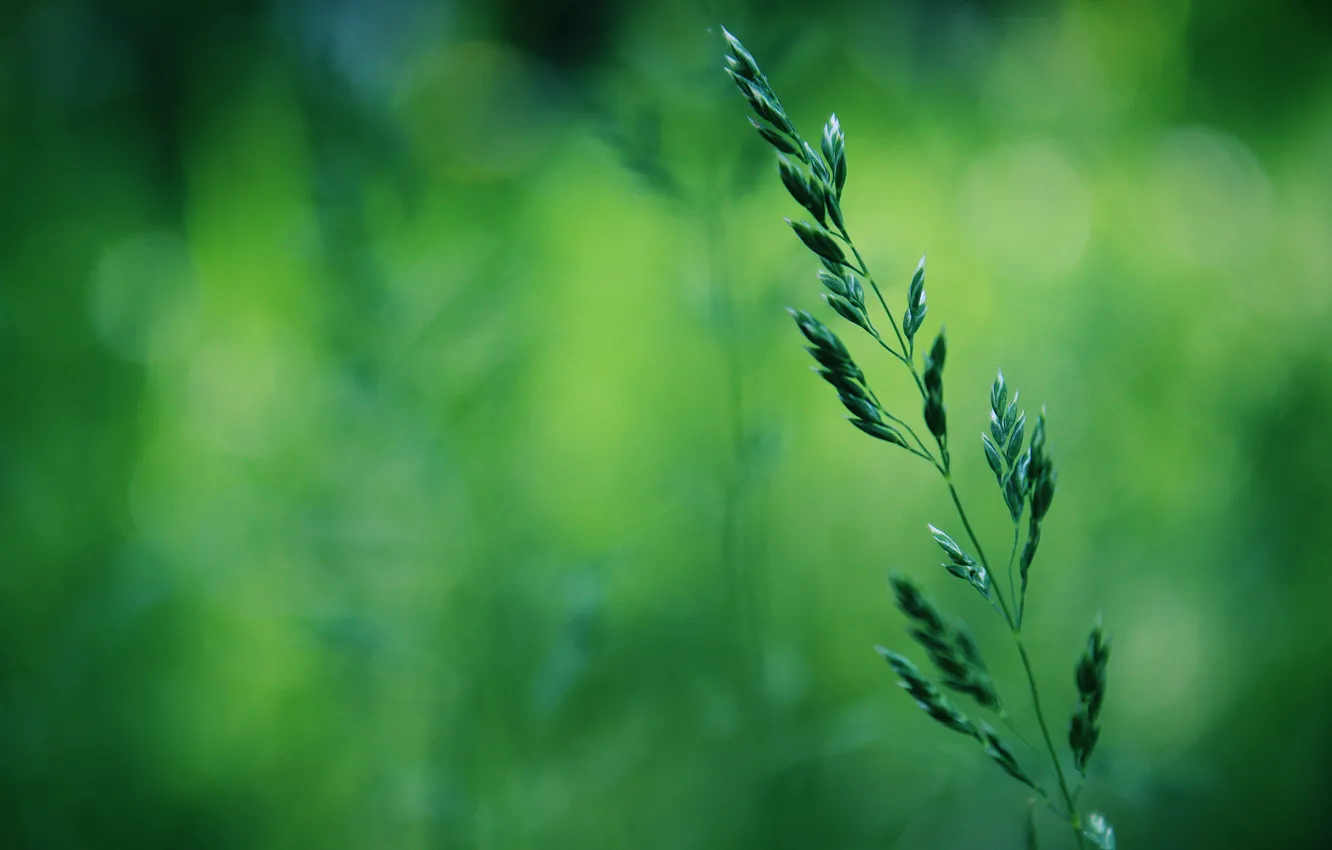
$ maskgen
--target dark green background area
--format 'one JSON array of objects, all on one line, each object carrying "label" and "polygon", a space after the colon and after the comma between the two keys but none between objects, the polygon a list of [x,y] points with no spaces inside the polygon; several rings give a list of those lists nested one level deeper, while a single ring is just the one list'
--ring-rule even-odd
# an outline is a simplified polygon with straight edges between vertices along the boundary
[{"label": "dark green background area", "polygon": [[[721,65],[721,23],[745,39],[807,137],[835,110],[848,136],[847,222],[894,306],[929,250],[927,337],[948,325],[946,389],[958,482],[988,549],[1005,551],[1009,525],[979,444],[997,365],[1032,414],[1045,403],[1060,486],[1032,575],[1026,631],[1059,740],[1075,700],[1073,666],[1098,613],[1115,640],[1100,744],[1082,800],[1111,817],[1123,848],[1286,848],[1330,846],[1332,583],[1332,13],[1325,2],[588,2],[10,0],[0,8],[0,846],[19,848],[642,848],[1018,848],[1028,797],[970,745],[918,712],[871,647],[882,643],[921,658],[890,599],[889,572],[913,575],[945,610],[970,621],[1023,737],[1039,740],[1020,694],[1021,667],[996,617],[940,564],[927,522],[960,536],[946,491],[928,466],[847,426],[783,308],[809,308],[845,335],[884,405],[918,423],[919,401],[908,377],[822,306],[813,262],[780,219],[798,216]],[[1043,848],[1073,843],[1042,813]],[[1040,751],[1013,741],[1021,762],[1048,773]]]}]

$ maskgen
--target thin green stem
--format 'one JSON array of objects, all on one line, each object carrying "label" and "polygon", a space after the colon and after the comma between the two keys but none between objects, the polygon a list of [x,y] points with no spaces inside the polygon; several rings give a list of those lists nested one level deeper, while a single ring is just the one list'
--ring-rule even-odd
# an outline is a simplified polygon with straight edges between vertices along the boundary
[{"label": "thin green stem", "polygon": [[[1054,766],[1065,810],[1061,812],[1042,788],[1034,788],[1049,808],[1070,824],[1079,847],[1086,847],[1075,803],[1045,719],[1034,673],[1020,633],[1020,620],[1015,620],[1006,598],[999,588],[991,585],[999,607],[1021,656],[1033,705],[1047,750]],[[906,366],[912,375],[922,399],[928,396],[922,380],[914,364],[914,337],[908,345],[881,291],[843,224],[839,226],[840,235],[852,252],[860,273],[868,280],[894,331],[900,350],[893,349],[876,330],[871,333],[881,346]],[[983,567],[990,574],[990,567],[981,543],[970,522],[951,477],[951,460],[945,436],[938,436],[942,462],[935,463],[946,483],[960,519]],[[1020,605],[1011,576],[1020,535],[1020,525],[1015,523],[1014,540],[1008,564],[1009,595],[1015,605]],[[908,450],[921,455],[909,446]]]},{"label": "thin green stem", "polygon": [[839,235],[851,250],[857,265],[852,268],[857,271],[868,281],[890,323],[901,349],[901,353],[894,349],[875,331],[873,335],[882,347],[907,366],[922,397],[926,397],[927,394],[920,376],[914,365],[914,336],[909,346],[896,321],[894,315],[863,258],[851,238],[844,222],[838,226]]},{"label": "thin green stem", "polygon": [[862,274],[869,282],[889,320],[901,349],[905,352],[907,345],[893,314],[862,257],[850,237],[846,227],[843,225],[839,228],[841,236],[850,248]]},{"label": "thin green stem", "polygon": [[1029,689],[1039,726],[1055,769],[1060,792],[1069,814],[1068,821],[1073,831],[1079,847],[1085,846],[1075,802],[1071,793],[1058,755],[1044,717],[1034,674],[1025,646],[1019,634],[1014,630],[1013,636],[1018,648],[1028,680]]},{"label": "thin green stem", "polygon": [[862,273],[870,283],[873,290],[888,318],[900,345],[905,351],[906,347],[905,340],[888,305],[877,283],[869,271],[854,244],[848,243],[862,268]]},{"label": "thin green stem", "polygon": [[[1007,572],[1008,583],[1010,590],[1010,597],[1016,599],[1017,595],[1014,583],[1013,574],[1013,567],[1015,560],[1020,538],[1020,524],[1015,521],[1013,542],[1008,561]],[[1018,615],[1017,624],[1019,631],[1021,627],[1022,609],[1022,605],[1019,600],[1018,607]]]},{"label": "thin green stem", "polygon": [[[1085,846],[1075,802],[1071,793],[1042,709],[1035,675],[1017,624],[1014,620],[1003,594],[996,587],[994,595],[997,599],[1021,658],[1026,676],[1028,688],[1041,732],[1056,773],[1061,795],[1067,811],[1067,818],[1080,848]],[[981,545],[968,519],[950,475],[945,474],[945,480],[961,521],[983,567],[989,572],[989,566]]]},{"label": "thin green stem", "polygon": [[[952,481],[950,472],[944,472],[944,478],[960,519],[983,567],[990,573],[990,567],[982,546],[970,523],[955,486]],[[994,595],[999,601],[1002,613],[1010,629],[1013,630],[1015,625],[1007,600],[998,588],[991,585],[994,591]]]},{"label": "thin green stem", "polygon": [[1012,717],[1008,712],[1006,707],[1002,707],[998,713],[998,718],[1008,731],[1024,745],[1029,750],[1035,752],[1037,748],[1018,728],[1014,722]]},{"label": "thin green stem", "polygon": [[919,447],[919,450],[909,445],[903,444],[901,447],[918,456],[928,461],[938,469],[940,468],[938,463],[911,427],[901,419],[888,412],[871,389],[866,385],[865,389],[871,401],[884,417],[900,426],[908,434],[913,438]]},{"label": "thin green stem", "polygon": [[876,330],[872,330],[871,334],[878,343],[882,347],[891,355],[904,365],[908,365],[908,362],[902,354],[888,344]]},{"label": "thin green stem", "polygon": [[[1025,612],[1025,597],[1027,590],[1026,583],[1024,574],[1021,590],[1021,594],[1018,601],[1018,623],[1020,628]],[[1029,547],[1033,542],[1033,535],[1039,535],[1039,527],[1033,518],[1029,525],[1028,536],[1027,540]],[[1037,537],[1034,542],[1040,542]],[[1028,554],[1024,552],[1024,558]]]},{"label": "thin green stem", "polygon": [[1038,786],[1031,786],[1050,811],[1062,820],[1069,821],[1071,817],[1069,813],[1058,807],[1045,790]]},{"label": "thin green stem", "polygon": [[[937,462],[919,437],[909,425],[904,421],[890,413],[879,404],[880,409],[884,416],[901,426],[906,432],[916,443],[925,457],[937,466]],[[874,403],[878,404],[877,398]]]},{"label": "thin green stem", "polygon": [[932,463],[935,463],[933,458],[929,455],[924,453],[909,445],[902,445],[901,447],[914,455]]}]

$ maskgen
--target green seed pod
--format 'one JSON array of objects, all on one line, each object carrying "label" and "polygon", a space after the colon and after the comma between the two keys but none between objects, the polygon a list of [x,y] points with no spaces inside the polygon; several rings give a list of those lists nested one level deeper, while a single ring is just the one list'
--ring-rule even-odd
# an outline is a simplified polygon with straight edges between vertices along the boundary
[{"label": "green seed pod", "polygon": [[836,351],[825,348],[811,346],[806,349],[822,367],[830,371],[841,374],[846,373],[846,361]]},{"label": "green seed pod", "polygon": [[781,133],[761,123],[750,116],[748,121],[762,137],[780,153],[793,155],[803,161],[803,151],[794,143]]},{"label": "green seed pod", "polygon": [[858,385],[851,377],[842,372],[816,367],[812,367],[816,373],[836,389],[839,393],[856,394]]},{"label": "green seed pod", "polygon": [[1036,788],[1035,784],[1021,769],[1014,754],[1002,741],[995,730],[987,724],[982,723],[981,730],[981,738],[987,755],[1007,773],[1013,778],[1029,787]]},{"label": "green seed pod", "polygon": [[946,433],[946,411],[941,401],[932,396],[925,402],[924,415],[928,429],[937,438],[943,438]]},{"label": "green seed pod", "polygon": [[856,276],[848,271],[846,276],[846,280],[848,288],[847,298],[858,306],[863,310],[864,308],[864,293],[863,288]]},{"label": "green seed pod", "polygon": [[868,320],[864,313],[847,299],[838,295],[826,292],[823,297],[836,313],[848,321],[868,331]]},{"label": "green seed pod", "polygon": [[1011,401],[1006,409],[1002,418],[1002,424],[1005,433],[1009,433],[1015,426],[1019,412],[1017,407],[1018,403],[1019,394],[1015,393]]},{"label": "green seed pod", "polygon": [[902,656],[880,647],[875,648],[887,660],[899,677],[901,686],[913,697],[921,708],[935,720],[950,729],[972,737],[978,737],[977,729],[966,716],[952,706],[951,702],[931,684],[909,660]]},{"label": "green seed pod", "polygon": [[1018,459],[1014,467],[1014,473],[1019,480],[1024,497],[1029,494],[1031,489],[1030,468],[1031,452],[1029,447]]},{"label": "green seed pod", "polygon": [[922,323],[927,310],[924,285],[925,279],[925,256],[923,255],[913,275],[908,289],[907,306],[903,322],[903,330],[909,341],[913,338]]},{"label": "green seed pod", "polygon": [[982,439],[987,462],[992,470],[995,474],[1001,486],[1003,482],[1003,462],[999,452],[991,438],[988,434],[982,433]]},{"label": "green seed pod", "polygon": [[[827,226],[834,211],[835,202],[830,199],[826,184],[816,179],[809,179],[806,184],[810,199],[810,204],[804,205],[821,225]],[[836,210],[836,214],[840,220],[840,210]],[[833,220],[833,225],[837,226],[837,220]]]},{"label": "green seed pod", "polygon": [[1002,425],[1001,417],[992,411],[990,422],[990,434],[995,445],[1006,445],[1007,437]]},{"label": "green seed pod", "polygon": [[798,327],[809,342],[817,347],[826,348],[836,352],[849,362],[849,353],[836,335],[811,314],[806,311],[788,308],[788,311],[796,321]]},{"label": "green seed pod", "polygon": [[823,155],[832,172],[832,185],[835,198],[839,199],[846,180],[845,137],[835,113],[824,126],[821,146]]},{"label": "green seed pod", "polygon": [[829,290],[835,294],[851,300],[850,293],[846,279],[838,274],[832,273],[824,269],[820,269],[817,273],[818,280]]},{"label": "green seed pod", "polygon": [[751,84],[748,88],[747,98],[754,112],[761,118],[792,136],[796,135],[795,128],[782,108],[767,94]]},{"label": "green seed pod", "polygon": [[1008,390],[1001,368],[992,386],[991,393],[991,410],[997,416],[1001,416],[1007,402]]},{"label": "green seed pod", "polygon": [[[928,394],[938,409],[937,413],[942,415],[942,403],[943,383],[942,379],[943,369],[946,357],[946,343],[944,331],[942,328],[937,336],[925,361],[923,381]],[[927,405],[927,417],[928,412],[930,405]]]},{"label": "green seed pod", "polygon": [[815,176],[827,183],[831,178],[831,173],[827,165],[822,158],[807,142],[803,142],[802,146],[805,153],[805,158]]},{"label": "green seed pod", "polygon": [[1069,742],[1073,752],[1075,765],[1081,774],[1085,776],[1087,763],[1099,739],[1100,730],[1097,724],[1106,689],[1106,669],[1110,653],[1110,644],[1104,638],[1099,620],[1094,626],[1084,650],[1075,668],[1075,681],[1079,694],[1079,702],[1075,709],[1070,723]]},{"label": "green seed pod", "polygon": [[785,219],[806,247],[821,257],[835,263],[845,265],[845,255],[841,248],[824,227],[804,221],[795,222],[790,219]]},{"label": "green seed pod", "polygon": [[1025,413],[1019,415],[1014,426],[1010,431],[1005,450],[1005,454],[1007,459],[1010,464],[1016,461],[1019,454],[1022,450],[1025,422]]},{"label": "green seed pod", "polygon": [[839,393],[839,398],[846,409],[857,418],[872,422],[881,422],[881,417],[879,410],[867,399],[856,394],[846,393]]},{"label": "green seed pod", "polygon": [[947,349],[944,329],[941,328],[933,344],[929,354],[929,358],[934,368],[941,373],[945,362]]},{"label": "green seed pod", "polygon": [[724,69],[725,73],[731,78],[745,98],[752,103],[757,93],[753,82],[744,75],[743,71],[729,66],[736,61],[731,57],[727,57],[728,61],[728,67]]},{"label": "green seed pod", "polygon": [[968,566],[974,565],[976,561],[968,554],[947,534],[931,524],[926,524],[936,542],[948,556],[952,562],[959,565]]},{"label": "green seed pod", "polygon": [[722,31],[734,58],[743,69],[746,76],[756,80],[766,80],[756,61],[739,40],[723,27]]},{"label": "green seed pod", "polygon": [[821,151],[826,161],[831,164],[835,162],[840,153],[840,149],[844,141],[836,114],[833,114],[824,126],[821,141]]},{"label": "green seed pod", "polygon": [[1033,484],[1031,495],[1032,517],[1038,521],[1045,519],[1050,507],[1056,490],[1055,484],[1056,476],[1054,470],[1046,468]]},{"label": "green seed pod", "polygon": [[1013,522],[1017,523],[1020,519],[1025,501],[1023,491],[1022,482],[1014,469],[1004,476],[1001,484],[1005,503],[1009,510]]},{"label": "green seed pod", "polygon": [[1116,850],[1116,840],[1114,830],[1110,825],[1104,815],[1094,812],[1089,814],[1086,820],[1087,825],[1082,832],[1083,837],[1087,839],[1095,850]]},{"label": "green seed pod", "polygon": [[810,184],[802,169],[798,168],[786,155],[778,155],[778,169],[781,180],[794,200],[809,211],[822,224],[824,220],[824,205],[822,195],[817,192],[817,184]]},{"label": "green seed pod", "polygon": [[899,433],[884,423],[868,421],[862,419],[850,418],[848,421],[863,432],[883,441],[900,446],[907,445]]},{"label": "green seed pod", "polygon": [[819,191],[822,195],[828,218],[834,228],[840,231],[844,229],[845,224],[839,202],[834,189],[826,183],[820,181],[818,185]]}]

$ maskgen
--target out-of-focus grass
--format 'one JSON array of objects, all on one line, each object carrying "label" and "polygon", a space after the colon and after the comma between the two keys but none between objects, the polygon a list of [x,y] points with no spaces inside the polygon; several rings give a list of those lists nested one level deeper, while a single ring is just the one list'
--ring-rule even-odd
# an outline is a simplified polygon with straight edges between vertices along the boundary
[{"label": "out-of-focus grass", "polygon": [[[0,753],[5,845],[239,847],[1018,846],[1020,799],[988,783],[992,769],[903,704],[869,646],[900,628],[884,582],[890,568],[915,573],[948,608],[966,612],[975,600],[945,583],[923,526],[948,509],[925,469],[886,455],[832,415],[781,308],[815,304],[814,272],[773,211],[786,202],[717,67],[716,16],[654,4],[622,13],[610,56],[574,75],[512,46],[478,8],[401,7],[424,23],[395,34],[338,24],[357,4],[312,16],[251,10],[158,31],[119,8],[35,3],[6,18],[0,98],[0,399],[0,540]],[[1045,535],[1028,628],[1040,658],[1058,659],[1102,610],[1117,639],[1093,786],[1128,845],[1267,846],[1315,841],[1327,778],[1321,729],[1326,474],[1327,357],[1332,85],[1313,59],[1297,85],[1263,71],[1264,88],[1233,88],[1210,61],[1217,39],[1252,54],[1250,30],[1293,11],[1161,4],[1114,11],[1070,4],[1036,11],[836,6],[814,22],[783,7],[744,16],[796,119],[810,128],[838,109],[856,179],[845,206],[858,243],[899,299],[920,252],[930,250],[931,310],[965,346],[950,354],[950,420],[980,430],[995,362],[1032,405],[1047,400],[1062,486]],[[1056,717],[1073,707],[1072,656],[1039,669]],[[978,441],[957,451],[961,486],[988,493]],[[1310,23],[1289,52],[1320,56],[1326,33]],[[976,516],[982,535],[1005,532],[998,499]],[[980,798],[975,822],[948,815],[961,796]],[[884,402],[913,397],[881,373]]]}]

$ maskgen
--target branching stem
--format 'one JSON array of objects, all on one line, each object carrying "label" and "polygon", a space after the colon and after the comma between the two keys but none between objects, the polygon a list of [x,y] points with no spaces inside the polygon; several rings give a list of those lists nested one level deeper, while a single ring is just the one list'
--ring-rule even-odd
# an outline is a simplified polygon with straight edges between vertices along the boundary
[{"label": "branching stem", "polygon": [[[1035,788],[1049,808],[1069,823],[1079,847],[1086,847],[1074,796],[1071,792],[1064,771],[1043,713],[1037,683],[1021,633],[1018,621],[1014,619],[1008,600],[999,588],[991,584],[993,595],[998,601],[999,609],[1007,624],[1022,661],[1033,706],[1046,748],[1054,768],[1064,808],[1061,812],[1042,788]],[[983,568],[992,576],[982,545],[969,520],[951,476],[951,460],[945,435],[938,438],[943,463],[935,464],[945,481],[961,522]],[[846,228],[841,227],[841,235],[851,249],[860,269],[870,284],[888,318],[903,352],[911,351],[900,331],[893,315],[859,252],[851,241]],[[876,339],[909,369],[923,400],[928,395],[913,362],[891,348],[875,333]],[[1008,564],[1009,595],[1017,605],[1012,579],[1012,567],[1018,545],[1020,526],[1015,526],[1014,541]]]},{"label": "branching stem", "polygon": [[[940,450],[937,460],[912,428],[900,419],[887,413],[876,397],[864,387],[876,407],[915,442],[915,447],[901,442],[904,449],[932,463],[945,482],[967,536],[989,580],[986,594],[1004,619],[1021,658],[1034,711],[1058,781],[1062,810],[1042,787],[1033,788],[1050,810],[1070,825],[1079,847],[1087,846],[1075,802],[1082,786],[1072,793],[1045,718],[1032,665],[1021,634],[1021,614],[1025,599],[1025,586],[1020,596],[1014,585],[1013,568],[1020,540],[1020,519],[1015,521],[1014,536],[1007,567],[1008,595],[993,581],[994,577],[980,541],[966,513],[951,474],[951,457],[942,413],[940,397],[931,398],[914,361],[914,331],[905,335],[908,315],[900,326],[846,227],[839,201],[846,167],[839,147],[842,132],[834,117],[825,131],[823,150],[829,161],[825,163],[810,145],[800,137],[750,54],[727,32],[732,48],[728,70],[760,117],[778,127],[780,132],[766,131],[755,122],[764,136],[780,150],[790,152],[790,145],[779,138],[784,134],[796,141],[794,155],[808,166],[823,187],[813,194],[783,178],[797,200],[812,210],[810,198],[824,197],[836,229],[826,234],[843,241],[854,259],[854,264],[839,250],[837,259],[868,282],[892,327],[897,347],[889,343],[866,317],[863,327],[886,351],[908,369],[927,408],[926,418]],[[942,363],[927,364],[927,373],[942,368]],[[829,254],[816,248],[815,252],[828,260]],[[836,171],[836,190],[832,190],[834,167]],[[941,415],[931,417],[932,408]],[[1007,723],[1008,717],[1004,711],[1001,718]]]}]

